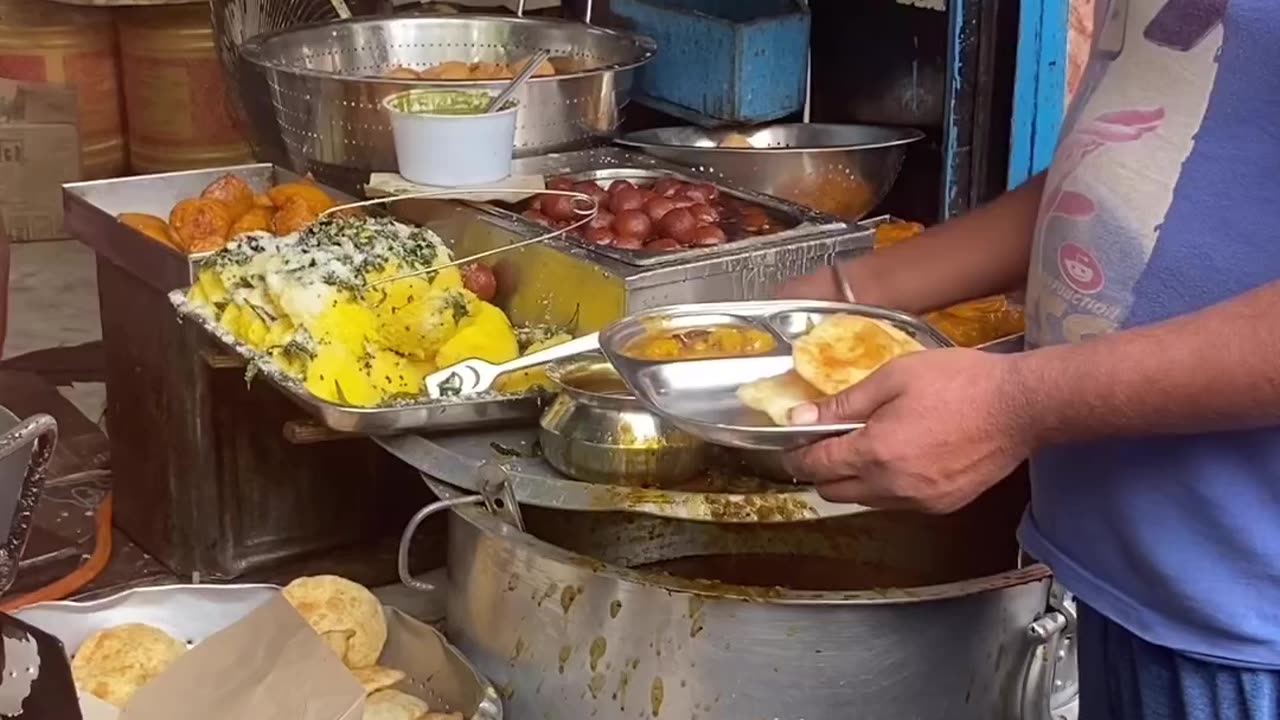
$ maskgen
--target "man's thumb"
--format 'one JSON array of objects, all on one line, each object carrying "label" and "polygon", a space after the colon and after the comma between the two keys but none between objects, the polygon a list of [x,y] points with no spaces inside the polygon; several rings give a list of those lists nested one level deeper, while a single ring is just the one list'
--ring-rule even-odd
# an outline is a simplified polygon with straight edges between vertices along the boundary
[{"label": "man's thumb", "polygon": [[835,395],[814,403],[808,403],[795,407],[790,411],[789,420],[792,425],[819,425],[864,422],[880,407],[890,400],[894,393],[887,374],[880,372],[874,372],[862,381]]}]

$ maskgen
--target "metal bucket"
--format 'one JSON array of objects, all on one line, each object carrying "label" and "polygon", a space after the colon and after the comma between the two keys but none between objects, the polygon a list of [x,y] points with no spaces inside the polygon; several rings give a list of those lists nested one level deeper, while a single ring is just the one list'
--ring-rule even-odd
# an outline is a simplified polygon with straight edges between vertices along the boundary
[{"label": "metal bucket", "polygon": [[[905,513],[869,513],[804,523],[738,526],[613,513],[574,513],[530,507],[520,509],[524,533],[481,508],[456,506],[450,520],[448,612],[449,635],[505,693],[510,716],[628,718],[639,716],[737,720],[757,717],[817,720],[858,717],[933,720],[988,720],[1051,717],[1055,667],[1072,617],[1069,608],[1055,602],[1048,570],[1040,565],[1019,568],[1014,529],[1025,500],[1025,484],[1010,480],[963,511],[944,518]],[[459,497],[451,487],[428,481],[443,499]]]}]

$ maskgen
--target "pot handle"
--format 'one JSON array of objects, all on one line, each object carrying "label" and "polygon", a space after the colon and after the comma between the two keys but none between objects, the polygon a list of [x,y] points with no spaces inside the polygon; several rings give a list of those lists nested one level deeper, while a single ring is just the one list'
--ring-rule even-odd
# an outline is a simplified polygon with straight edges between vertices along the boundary
[{"label": "pot handle", "polygon": [[1050,609],[1027,625],[1026,632],[1031,645],[1018,698],[1019,704],[1016,717],[1020,720],[1055,720],[1053,701],[1057,671],[1066,654],[1065,649],[1075,631],[1075,614],[1060,588],[1055,583],[1050,592]]},{"label": "pot handle", "polygon": [[410,519],[402,533],[398,549],[397,566],[399,577],[403,584],[415,590],[426,592],[435,591],[435,586],[414,577],[410,569],[409,559],[412,540],[421,524],[430,516],[454,507],[485,502],[483,495],[470,495],[441,500],[431,503],[422,508]]},{"label": "pot handle", "polygon": [[46,477],[46,471],[57,442],[59,428],[54,418],[45,414],[36,414],[0,436],[0,460],[30,447],[30,455],[21,477],[0,477],[0,482],[19,484],[13,517],[0,519],[0,527],[4,534],[0,536],[0,593],[7,591],[14,581],[32,525],[34,510],[42,495]]}]

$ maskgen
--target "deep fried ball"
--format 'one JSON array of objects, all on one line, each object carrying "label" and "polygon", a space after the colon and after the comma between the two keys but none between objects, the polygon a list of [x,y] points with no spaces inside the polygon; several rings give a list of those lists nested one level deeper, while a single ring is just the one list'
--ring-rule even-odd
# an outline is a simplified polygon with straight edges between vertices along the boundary
[{"label": "deep fried ball", "polygon": [[277,235],[285,235],[302,230],[317,219],[318,213],[314,212],[304,199],[299,196],[291,196],[286,199],[283,204],[275,213],[272,219],[272,231]]},{"label": "deep fried ball", "polygon": [[229,238],[233,238],[243,233],[259,231],[271,231],[274,212],[272,208],[254,207],[238,219],[232,226],[229,232]]},{"label": "deep fried ball", "polygon": [[204,189],[201,198],[222,202],[227,208],[233,220],[237,219],[251,209],[254,205],[254,192],[244,180],[232,174],[226,174],[216,180]]},{"label": "deep fried ball", "polygon": [[278,210],[283,210],[288,200],[295,198],[302,200],[307,206],[314,217],[334,206],[335,202],[319,187],[309,182],[296,182],[274,186],[268,193],[271,200]]},{"label": "deep fried ball", "polygon": [[204,198],[181,200],[172,210],[170,216],[170,226],[177,237],[181,248],[189,253],[198,253],[218,249],[225,244],[233,221],[226,205],[221,202]]},{"label": "deep fried ball", "polygon": [[138,231],[155,240],[170,246],[180,249],[178,242],[166,221],[161,218],[151,215],[139,213],[123,213],[117,216],[118,221],[127,226]]}]

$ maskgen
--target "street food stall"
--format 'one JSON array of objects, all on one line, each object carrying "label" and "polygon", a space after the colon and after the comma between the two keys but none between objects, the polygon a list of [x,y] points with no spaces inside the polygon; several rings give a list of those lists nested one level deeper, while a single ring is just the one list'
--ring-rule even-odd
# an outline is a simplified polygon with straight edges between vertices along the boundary
[{"label": "street food stall", "polygon": [[[340,18],[244,15],[242,2],[213,3],[222,58],[259,163],[66,184],[67,224],[96,253],[108,385],[114,521],[130,540],[181,580],[82,602],[35,603],[7,617],[37,644],[45,632],[65,644],[82,711],[158,718],[182,700],[225,718],[247,708],[245,698],[316,697],[309,718],[824,718],[845,716],[975,719],[1068,717],[1075,692],[1071,606],[1044,567],[1022,557],[1013,532],[1027,499],[1026,477],[1014,476],[962,511],[941,518],[831,503],[784,471],[781,452],[858,426],[788,427],[785,412],[798,403],[839,392],[897,354],[960,344],[1000,351],[1018,347],[1022,313],[1014,298],[992,297],[921,317],[849,303],[769,300],[772,286],[843,254],[868,252],[919,233],[923,226],[871,211],[884,205],[911,148],[932,133],[908,126],[811,123],[805,91],[708,101],[660,68],[665,45],[643,32],[656,17],[644,3],[612,2],[609,27],[561,19],[352,9],[335,1]],[[809,6],[775,12],[766,38],[805,38],[778,51],[808,75]],[[620,132],[632,96],[691,125]],[[957,185],[934,170],[933,214],[953,212]],[[762,73],[750,53],[708,74]],[[386,598],[408,595],[442,611],[410,613]],[[303,558],[315,572],[278,570]],[[123,646],[146,657],[121,661]]]}]

